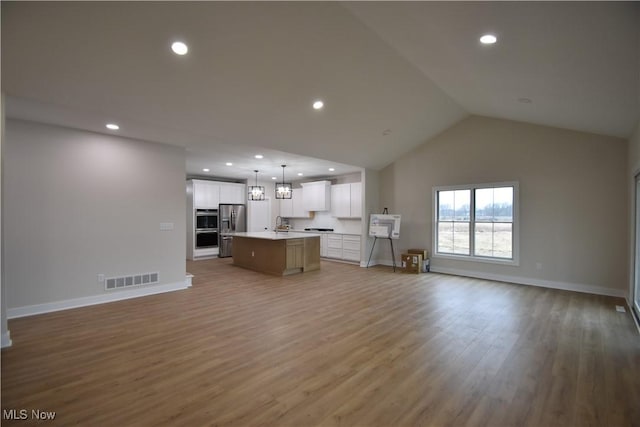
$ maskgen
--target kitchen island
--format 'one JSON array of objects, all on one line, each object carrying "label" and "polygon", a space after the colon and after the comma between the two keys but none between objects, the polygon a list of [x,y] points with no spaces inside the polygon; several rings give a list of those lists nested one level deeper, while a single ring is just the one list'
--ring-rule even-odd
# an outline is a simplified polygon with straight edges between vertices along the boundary
[{"label": "kitchen island", "polygon": [[235,232],[233,236],[233,247],[232,256],[234,265],[252,270],[280,276],[316,270],[320,270],[320,235],[316,234],[288,232]]}]

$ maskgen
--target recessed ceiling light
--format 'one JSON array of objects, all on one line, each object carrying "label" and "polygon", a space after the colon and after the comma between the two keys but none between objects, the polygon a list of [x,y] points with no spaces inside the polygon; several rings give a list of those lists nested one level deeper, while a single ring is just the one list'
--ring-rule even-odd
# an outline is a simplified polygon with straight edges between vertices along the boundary
[{"label": "recessed ceiling light", "polygon": [[272,180],[276,180],[278,178],[274,176],[271,177]]},{"label": "recessed ceiling light", "polygon": [[234,164],[230,162],[228,162],[227,161],[226,166],[231,166]]},{"label": "recessed ceiling light", "polygon": [[107,125],[106,123],[106,128],[110,129],[111,130],[118,130],[119,128],[119,126],[117,124],[109,123]]},{"label": "recessed ceiling light", "polygon": [[333,172],[334,170],[335,172],[335,168],[329,168],[328,170]]},{"label": "recessed ceiling light", "polygon": [[207,168],[203,168],[202,171],[204,172],[208,172],[211,170]]},{"label": "recessed ceiling light", "polygon": [[256,159],[262,159],[264,156],[260,154],[258,154],[254,156]]},{"label": "recessed ceiling light", "polygon": [[323,101],[319,100],[316,100],[313,104],[313,108],[317,110],[318,110],[322,109],[324,105]]},{"label": "recessed ceiling light", "polygon": [[300,176],[303,176],[303,173],[299,173],[296,175]]},{"label": "recessed ceiling light", "polygon": [[493,44],[497,42],[497,37],[491,34],[485,34],[480,38],[480,42],[483,44]]},{"label": "recessed ceiling light", "polygon": [[518,98],[518,102],[522,103],[526,103],[528,104],[532,103],[532,100],[530,98],[522,97],[520,98]]},{"label": "recessed ceiling light", "polygon": [[174,53],[178,55],[184,55],[188,53],[188,48],[186,44],[180,41],[175,41],[177,42],[172,43],[171,47]]}]

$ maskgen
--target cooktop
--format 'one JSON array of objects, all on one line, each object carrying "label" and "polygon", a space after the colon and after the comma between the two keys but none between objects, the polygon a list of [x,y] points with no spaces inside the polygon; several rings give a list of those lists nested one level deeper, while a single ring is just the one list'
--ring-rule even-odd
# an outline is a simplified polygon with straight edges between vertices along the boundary
[{"label": "cooktop", "polygon": [[308,231],[334,231],[334,229],[330,228],[306,228],[303,230]]}]

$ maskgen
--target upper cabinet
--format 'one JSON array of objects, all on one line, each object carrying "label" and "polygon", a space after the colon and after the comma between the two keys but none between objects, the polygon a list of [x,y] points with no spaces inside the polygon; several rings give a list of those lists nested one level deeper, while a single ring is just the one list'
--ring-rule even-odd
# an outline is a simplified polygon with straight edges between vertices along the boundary
[{"label": "upper cabinet", "polygon": [[280,216],[287,218],[311,218],[311,212],[307,210],[304,204],[303,189],[292,189],[292,199],[280,199]]},{"label": "upper cabinet", "polygon": [[356,183],[350,183],[350,197],[351,217],[358,218],[362,218],[362,182]]},{"label": "upper cabinet", "polygon": [[350,190],[350,184],[336,184],[331,187],[331,216],[339,218],[351,217],[350,199],[351,201]]},{"label": "upper cabinet", "polygon": [[331,207],[331,181],[317,181],[315,182],[302,183],[303,189],[303,199],[304,209],[308,211],[329,211]]},{"label": "upper cabinet", "polygon": [[303,188],[297,188],[292,190],[292,199],[284,199],[280,200],[280,216],[287,218],[312,218],[312,212],[325,211],[330,211],[332,216],[338,218],[361,218],[362,214],[362,186],[361,182],[333,185],[328,181],[315,181],[301,184]]},{"label": "upper cabinet", "polygon": [[246,204],[246,187],[244,184],[232,183],[220,183],[220,203],[237,204]]},{"label": "upper cabinet", "polygon": [[193,208],[198,209],[218,209],[220,203],[241,204],[246,204],[246,196],[245,192],[246,187],[244,184],[220,182],[193,179]]},{"label": "upper cabinet", "polygon": [[359,183],[339,184],[331,186],[331,216],[338,218],[361,218],[362,214],[362,184],[358,182]]},{"label": "upper cabinet", "polygon": [[193,180],[193,192],[194,208],[199,209],[217,209],[220,202],[220,187],[219,183],[205,180]]}]

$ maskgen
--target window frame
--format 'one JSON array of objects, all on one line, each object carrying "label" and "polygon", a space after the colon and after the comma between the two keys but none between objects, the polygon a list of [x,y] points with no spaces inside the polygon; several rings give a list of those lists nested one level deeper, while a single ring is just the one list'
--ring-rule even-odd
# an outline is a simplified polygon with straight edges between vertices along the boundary
[{"label": "window frame", "polygon": [[[500,182],[446,186],[437,186],[432,188],[432,201],[433,205],[432,216],[432,253],[434,258],[477,262],[504,265],[519,266],[520,261],[519,256],[519,225],[520,221],[519,204],[519,182],[515,181],[509,181],[505,182]],[[480,189],[497,188],[500,187],[513,187],[513,211],[512,234],[512,258],[501,258],[475,255],[475,190]],[[470,190],[469,251],[470,255],[443,253],[438,253],[438,192],[443,191],[454,191],[457,190]],[[483,223],[486,221],[479,221]]]}]

